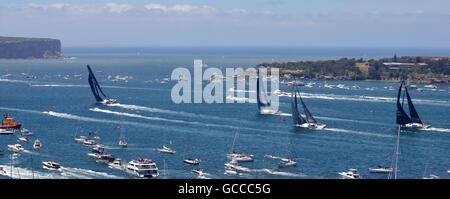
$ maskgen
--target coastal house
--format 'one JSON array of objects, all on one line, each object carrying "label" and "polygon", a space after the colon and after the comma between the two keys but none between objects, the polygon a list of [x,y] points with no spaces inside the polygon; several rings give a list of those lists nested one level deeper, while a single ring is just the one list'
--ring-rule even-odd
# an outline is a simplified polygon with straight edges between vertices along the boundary
[{"label": "coastal house", "polygon": [[423,63],[410,63],[392,62],[383,62],[382,64],[387,67],[388,67],[389,70],[395,70],[408,69],[412,67],[419,66],[426,66],[429,64]]}]

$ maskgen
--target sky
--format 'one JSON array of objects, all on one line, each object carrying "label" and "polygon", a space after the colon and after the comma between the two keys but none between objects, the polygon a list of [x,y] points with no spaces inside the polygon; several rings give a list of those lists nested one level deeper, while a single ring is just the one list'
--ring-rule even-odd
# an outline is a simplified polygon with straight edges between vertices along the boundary
[{"label": "sky", "polygon": [[126,0],[99,0],[95,1],[81,0],[1,0],[0,5],[0,36],[40,37],[61,39],[63,46],[90,47],[177,46],[278,46],[301,47],[413,47],[450,48],[450,1],[446,0]]}]

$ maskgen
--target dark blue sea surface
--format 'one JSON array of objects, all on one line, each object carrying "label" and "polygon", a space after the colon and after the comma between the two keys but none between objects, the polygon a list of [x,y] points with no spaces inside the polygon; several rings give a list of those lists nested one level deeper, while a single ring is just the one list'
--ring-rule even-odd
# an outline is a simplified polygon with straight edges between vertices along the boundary
[{"label": "dark blue sea surface", "polygon": [[[430,55],[449,56],[450,51],[441,49],[429,50],[393,50],[329,49],[325,50],[273,49],[221,49],[211,48],[142,48],[118,49],[98,48],[94,49],[80,48],[64,49],[64,54],[75,57],[70,59],[34,60],[0,60],[0,113],[13,115],[27,129],[33,132],[29,143],[21,143],[27,151],[11,158],[11,152],[7,150],[7,145],[17,143],[18,134],[0,136],[0,148],[5,150],[0,157],[0,165],[8,172],[4,178],[12,178],[131,178],[125,172],[108,168],[105,164],[97,163],[86,155],[91,149],[74,141],[75,136],[86,135],[95,130],[101,138],[98,143],[105,145],[107,152],[126,161],[136,158],[149,158],[157,162],[162,178],[197,178],[190,170],[197,168],[203,169],[209,178],[339,178],[338,173],[356,167],[364,178],[388,178],[387,174],[369,174],[368,167],[391,166],[394,157],[397,129],[395,124],[397,83],[357,81],[304,81],[317,83],[311,88],[301,87],[302,97],[317,120],[328,125],[324,130],[295,129],[291,124],[290,97],[280,96],[282,115],[258,115],[256,103],[210,104],[174,104],[171,99],[171,90],[176,81],[162,81],[177,67],[186,67],[192,70],[194,59],[201,59],[210,67],[250,67],[262,62],[300,60],[332,59],[341,57],[376,58],[396,55]],[[425,88],[422,92],[411,90],[410,94],[423,121],[434,125],[431,129],[400,133],[399,178],[420,178],[433,174],[447,179],[450,166],[450,96],[448,85],[438,85],[436,92],[417,83],[418,88]],[[255,162],[240,164],[245,167],[243,176],[224,176],[224,165],[227,161],[226,154],[231,151],[236,132],[235,150],[255,155]],[[118,99],[119,104],[112,106],[96,105],[88,85],[86,64],[90,64],[104,90],[110,97]],[[287,156],[295,158],[299,163],[296,167],[278,168],[278,160],[264,158],[264,155]],[[41,161],[58,161],[63,167],[61,172],[42,169]],[[125,135],[129,145],[124,149],[117,146],[121,125],[125,130]],[[182,161],[187,158],[200,158],[203,162],[198,166],[185,165]],[[165,145],[177,150],[176,154],[162,154],[156,150]],[[38,137],[44,146],[40,151],[33,151],[32,144]],[[343,84],[351,89],[328,88],[320,87],[325,83],[333,85]],[[113,79],[117,75],[133,77],[127,81]],[[281,90],[291,92],[288,86],[280,85]],[[47,109],[51,114],[43,113]]]}]

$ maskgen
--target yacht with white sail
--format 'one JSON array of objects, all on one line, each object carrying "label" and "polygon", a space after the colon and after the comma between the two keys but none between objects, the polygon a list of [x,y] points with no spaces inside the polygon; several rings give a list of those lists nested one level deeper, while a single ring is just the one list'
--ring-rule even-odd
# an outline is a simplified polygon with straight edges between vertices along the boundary
[{"label": "yacht with white sail", "polygon": [[155,178],[159,176],[158,167],[157,169],[156,163],[149,159],[136,159],[131,161],[127,164],[126,171],[130,174],[136,177],[141,178]]},{"label": "yacht with white sail", "polygon": [[233,138],[233,142],[231,150],[232,152],[226,155],[228,159],[233,160],[231,161],[242,162],[253,162],[254,160],[254,155],[250,154],[246,154],[241,152],[238,152],[234,150],[236,142],[238,135],[238,130],[236,130],[234,140]]},{"label": "yacht with white sail", "polygon": [[[429,124],[424,124],[421,120],[416,110],[409,94],[407,86],[406,86],[404,81],[402,81],[398,91],[397,100],[397,106],[396,123],[400,125],[402,127],[400,128],[413,129],[427,129],[431,127],[431,125]],[[403,88],[405,94],[403,94],[403,102],[404,100],[405,95],[406,95],[410,116],[408,116],[403,108],[403,103],[404,102],[400,103],[400,99],[402,95],[402,87]]]},{"label": "yacht with white sail", "polygon": [[256,90],[257,96],[257,102],[259,113],[260,114],[277,114],[281,112],[279,110],[275,110],[272,108],[270,103],[267,98],[265,89],[264,88],[264,83],[262,86],[260,82],[261,80],[259,72],[259,67],[257,70],[257,86]]},{"label": "yacht with white sail", "polygon": [[128,146],[128,142],[125,139],[125,130],[123,126],[118,127],[120,128],[120,132],[118,145],[123,148],[127,147]]},{"label": "yacht with white sail", "polygon": [[299,94],[298,88],[294,85],[293,90],[293,91],[291,95],[291,105],[293,122],[296,127],[299,127],[311,129],[322,129],[326,127],[326,124],[321,123],[317,122],[307,107],[300,95],[300,93],[298,97],[300,98],[304,112],[305,112],[306,118],[303,118],[300,114],[298,110],[297,95],[298,92]]}]

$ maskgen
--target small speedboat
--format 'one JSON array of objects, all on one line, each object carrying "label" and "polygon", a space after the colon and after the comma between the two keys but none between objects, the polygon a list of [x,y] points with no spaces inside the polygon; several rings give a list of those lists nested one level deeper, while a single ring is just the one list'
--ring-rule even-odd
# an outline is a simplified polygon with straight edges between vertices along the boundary
[{"label": "small speedboat", "polygon": [[97,154],[94,158],[97,163],[108,163],[113,161],[114,159],[111,154],[108,154],[104,153],[102,154]]},{"label": "small speedboat", "polygon": [[24,136],[18,138],[19,143],[20,142],[29,142],[29,139],[26,137],[22,137]]},{"label": "small speedboat", "polygon": [[193,165],[199,165],[201,161],[200,159],[196,158],[194,159],[187,159],[182,161],[186,164]]},{"label": "small speedboat", "polygon": [[120,140],[118,144],[119,146],[124,148],[125,146],[126,148],[128,143],[126,141]]},{"label": "small speedboat", "polygon": [[36,139],[33,145],[33,149],[37,150],[41,150],[40,149],[42,146],[42,144],[39,139]]},{"label": "small speedboat", "polygon": [[87,137],[85,136],[80,136],[74,139],[74,140],[79,143],[84,143],[87,139]]},{"label": "small speedboat", "polygon": [[177,152],[175,150],[165,146],[164,146],[161,148],[156,149],[160,152],[165,153],[174,154]]},{"label": "small speedboat", "polygon": [[233,160],[224,164],[225,169],[232,170],[245,170],[245,168],[241,166],[240,166],[236,160]]},{"label": "small speedboat", "polygon": [[123,162],[120,158],[115,158],[117,159],[113,159],[115,160],[113,161],[109,163],[108,162],[108,167],[113,169],[117,169],[121,170],[125,168]]},{"label": "small speedboat", "polygon": [[289,158],[285,158],[281,159],[281,160],[278,165],[280,167],[285,167],[296,166],[297,164],[297,162],[296,161]]},{"label": "small speedboat", "polygon": [[229,175],[234,176],[239,175],[238,171],[231,169],[226,169],[224,172],[225,175]]},{"label": "small speedboat", "polygon": [[20,131],[22,136],[31,136],[35,134],[33,133],[27,129],[23,128],[24,129],[20,129],[22,130]]},{"label": "small speedboat", "polygon": [[242,152],[233,152],[229,154],[227,154],[227,158],[231,160],[234,160],[238,162],[250,162],[254,161],[254,155],[241,153]]},{"label": "small speedboat", "polygon": [[349,169],[349,171],[345,172],[338,172],[338,173],[342,178],[347,179],[362,179],[362,176],[359,175],[357,171],[357,169]]},{"label": "small speedboat", "polygon": [[421,179],[440,179],[440,177],[436,175],[432,174],[431,173],[428,177],[424,177]]},{"label": "small speedboat", "polygon": [[96,141],[95,140],[87,139],[83,141],[83,144],[86,145],[91,145],[89,146],[93,145],[96,145]]},{"label": "small speedboat", "polygon": [[43,166],[43,168],[51,170],[60,170],[61,168],[60,164],[54,161],[49,161],[47,162],[42,162]]},{"label": "small speedboat", "polygon": [[12,145],[8,145],[8,149],[11,151],[16,152],[23,152],[25,149],[19,144],[16,144]]},{"label": "small speedboat", "polygon": [[200,176],[205,174],[204,173],[202,170],[198,169],[193,169],[191,172]]},{"label": "small speedboat", "polygon": [[393,172],[393,168],[389,167],[383,167],[379,166],[376,168],[369,168],[369,171],[372,173],[389,173]]},{"label": "small speedboat", "polygon": [[11,128],[5,129],[1,129],[0,127],[0,134],[14,134],[15,132],[15,130]]}]

